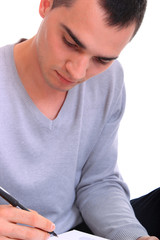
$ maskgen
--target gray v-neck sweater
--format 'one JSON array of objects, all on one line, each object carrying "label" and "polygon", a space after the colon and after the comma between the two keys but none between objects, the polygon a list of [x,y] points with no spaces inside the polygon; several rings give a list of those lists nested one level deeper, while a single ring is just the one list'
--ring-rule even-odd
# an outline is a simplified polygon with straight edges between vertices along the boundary
[{"label": "gray v-neck sweater", "polygon": [[[63,106],[56,119],[52,121],[45,117],[34,104],[24,88],[19,77],[15,66],[13,54],[13,45],[0,48],[0,185],[12,194],[23,204],[28,208],[33,209],[53,221],[56,225],[56,232],[60,233],[68,230],[82,221],[82,217],[94,233],[100,236],[116,240],[134,240],[140,236],[148,234],[135,218],[134,214],[129,202],[129,191],[120,174],[117,167],[117,133],[120,121],[123,114],[125,102],[125,93],[123,79],[123,72],[118,61],[115,61],[109,69],[102,73],[77,86],[69,91]],[[7,204],[1,198],[0,199],[0,204]]]}]

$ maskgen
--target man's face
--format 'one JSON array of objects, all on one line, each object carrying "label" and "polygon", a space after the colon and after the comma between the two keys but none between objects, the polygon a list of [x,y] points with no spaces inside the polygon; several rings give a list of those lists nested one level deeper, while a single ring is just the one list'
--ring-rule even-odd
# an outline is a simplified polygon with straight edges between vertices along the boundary
[{"label": "man's face", "polygon": [[135,28],[134,24],[128,27],[120,30],[115,27],[106,26],[104,19],[104,12],[97,3],[97,0],[76,0],[74,4],[69,8],[63,6],[50,10],[53,0],[41,0],[40,11],[41,16],[44,18],[41,25],[38,33],[36,37],[36,43],[38,59],[38,63],[43,77],[49,86],[59,91],[66,91],[72,88],[76,85],[106,70],[119,55],[121,51],[130,40],[133,34]]}]

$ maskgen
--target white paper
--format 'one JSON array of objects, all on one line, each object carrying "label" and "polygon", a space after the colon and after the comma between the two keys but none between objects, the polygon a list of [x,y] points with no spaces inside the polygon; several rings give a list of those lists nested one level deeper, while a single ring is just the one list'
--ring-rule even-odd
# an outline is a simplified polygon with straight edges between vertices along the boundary
[{"label": "white paper", "polygon": [[74,230],[58,235],[58,238],[56,239],[56,237],[50,237],[49,240],[100,240],[104,240],[104,239],[106,240],[106,238],[99,237],[94,235],[90,234],[75,230]]}]

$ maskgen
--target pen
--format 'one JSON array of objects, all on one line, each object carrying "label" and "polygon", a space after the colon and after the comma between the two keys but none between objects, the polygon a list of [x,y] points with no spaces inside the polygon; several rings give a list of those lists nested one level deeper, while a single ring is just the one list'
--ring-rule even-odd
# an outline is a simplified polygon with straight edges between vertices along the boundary
[{"label": "pen", "polygon": [[[16,207],[18,207],[23,210],[28,211],[30,210],[25,207],[20,203],[12,196],[4,189],[1,187],[0,188],[0,196],[13,206]],[[48,233],[53,235],[54,236],[58,237],[58,236],[53,230],[52,232],[48,232]]]}]

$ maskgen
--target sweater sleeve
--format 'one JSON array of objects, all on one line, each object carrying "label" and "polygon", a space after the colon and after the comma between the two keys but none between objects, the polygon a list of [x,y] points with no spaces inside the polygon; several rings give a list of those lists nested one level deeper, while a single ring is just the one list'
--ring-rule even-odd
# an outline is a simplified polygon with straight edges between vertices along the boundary
[{"label": "sweater sleeve", "polygon": [[138,237],[148,235],[146,231],[138,221],[135,216],[129,200],[129,191],[127,186],[124,182],[119,172],[117,164],[117,134],[120,121],[124,111],[125,101],[125,88],[123,84],[116,99],[113,101],[110,113],[99,136],[97,136],[97,140],[82,170],[81,179],[77,188],[77,205],[81,213],[84,220],[89,227],[96,235],[110,239],[117,240],[136,240]]}]

